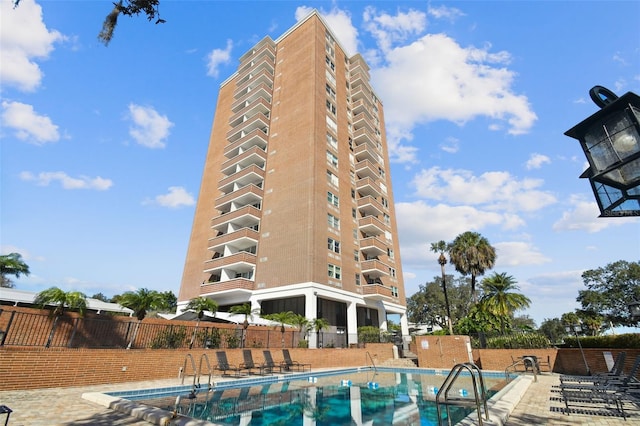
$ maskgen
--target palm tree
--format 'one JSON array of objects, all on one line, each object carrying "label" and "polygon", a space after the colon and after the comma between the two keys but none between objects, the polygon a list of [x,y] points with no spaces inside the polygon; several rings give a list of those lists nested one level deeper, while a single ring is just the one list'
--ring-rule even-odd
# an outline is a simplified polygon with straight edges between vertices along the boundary
[{"label": "palm tree", "polygon": [[453,336],[453,329],[451,317],[450,308],[446,284],[445,266],[447,262],[447,258],[443,255],[447,248],[445,241],[441,240],[436,243],[431,243],[431,251],[435,253],[440,253],[438,261],[441,267],[442,281],[442,286],[444,295],[446,311],[447,315],[447,322],[449,330],[449,334]]},{"label": "palm tree", "polygon": [[244,315],[243,329],[242,342],[243,349],[245,344],[246,331],[249,325],[249,320],[252,320],[254,315],[259,315],[261,309],[252,309],[251,304],[249,303],[243,303],[245,304],[232,306],[229,310],[230,315]]},{"label": "palm tree", "polygon": [[311,327],[317,334],[319,336],[323,329],[328,329],[330,325],[328,321],[326,319],[322,318],[314,318],[311,322]]},{"label": "palm tree", "polygon": [[293,319],[292,324],[298,327],[299,331],[300,336],[301,334],[302,340],[300,341],[304,341],[306,340],[306,336],[307,330],[310,325],[310,321],[303,315],[297,314],[295,314]]},{"label": "palm tree", "polygon": [[145,288],[140,288],[136,292],[130,291],[126,292],[117,297],[117,302],[123,306],[133,310],[138,320],[135,331],[126,349],[130,349],[132,346],[142,321],[146,317],[148,310],[154,310],[164,305],[164,299],[160,293],[154,290],[149,290]]},{"label": "palm tree", "polygon": [[291,311],[285,311],[287,312],[282,312],[269,314],[262,316],[266,319],[280,323],[281,339],[283,349],[285,346],[285,341],[284,337],[285,329],[285,324],[294,324],[296,314]]},{"label": "palm tree", "polygon": [[64,315],[65,308],[76,309],[79,311],[80,315],[84,315],[87,307],[86,295],[78,291],[72,291],[66,292],[57,287],[52,287],[37,294],[33,303],[43,309],[51,305],[55,306],[51,313],[54,317],[54,321],[47,341],[44,347],[49,347],[53,339],[59,318]]},{"label": "palm tree", "polygon": [[493,268],[496,258],[495,248],[491,246],[486,238],[475,232],[468,231],[457,236],[452,243],[448,244],[447,250],[450,257],[450,262],[454,265],[456,270],[464,276],[471,275],[471,294],[473,303],[477,303],[476,284],[476,277],[484,274],[487,269]]},{"label": "palm tree", "polygon": [[14,286],[13,282],[8,277],[8,275],[12,275],[18,278],[22,275],[28,276],[30,272],[27,264],[23,262],[20,253],[11,253],[9,254],[0,256],[0,287],[13,288]]},{"label": "palm tree", "polygon": [[192,310],[197,312],[197,322],[189,346],[190,350],[192,348],[194,343],[196,334],[201,320],[204,316],[205,311],[211,312],[215,314],[218,309],[218,304],[213,300],[206,297],[199,297],[190,300],[186,306],[184,310]]},{"label": "palm tree", "polygon": [[486,278],[482,281],[483,293],[482,302],[488,310],[494,314],[499,318],[501,333],[504,334],[507,321],[516,310],[523,309],[530,306],[531,300],[524,295],[516,292],[519,289],[514,278],[506,273],[495,273],[491,276]]}]

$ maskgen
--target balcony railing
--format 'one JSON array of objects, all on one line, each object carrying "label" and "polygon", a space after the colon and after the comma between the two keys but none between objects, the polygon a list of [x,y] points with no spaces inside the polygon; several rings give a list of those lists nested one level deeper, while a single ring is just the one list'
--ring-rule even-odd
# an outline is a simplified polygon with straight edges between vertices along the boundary
[{"label": "balcony railing", "polygon": [[262,200],[264,193],[263,189],[253,184],[249,184],[235,191],[220,197],[215,200],[215,207],[219,210],[230,210],[231,203],[235,203],[241,205],[253,204]]},{"label": "balcony railing", "polygon": [[214,237],[209,239],[209,250],[217,251],[221,248],[228,244],[239,249],[242,249],[256,245],[258,241],[259,235],[256,230],[249,228],[243,228],[238,230]]},{"label": "balcony railing", "polygon": [[242,225],[252,224],[260,220],[262,215],[261,210],[251,205],[248,205],[236,210],[225,213],[213,218],[211,221],[211,228],[221,230],[231,223]]},{"label": "balcony railing", "polygon": [[256,265],[256,255],[248,252],[241,252],[206,261],[204,265],[204,273],[211,273],[226,268],[233,269],[234,266],[241,266],[247,267]]},{"label": "balcony railing", "polygon": [[264,130],[259,128],[260,129],[255,129],[236,141],[224,147],[224,153],[225,157],[230,158],[237,156],[240,152],[240,150],[247,150],[254,146],[256,146],[265,151],[267,147],[267,134]]}]

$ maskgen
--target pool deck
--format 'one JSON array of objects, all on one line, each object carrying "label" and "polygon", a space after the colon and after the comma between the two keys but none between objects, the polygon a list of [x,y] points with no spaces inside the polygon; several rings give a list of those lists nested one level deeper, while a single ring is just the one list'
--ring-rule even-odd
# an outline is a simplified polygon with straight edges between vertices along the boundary
[{"label": "pool deck", "polygon": [[[175,386],[181,384],[178,378],[152,381],[83,387],[17,391],[0,391],[0,405],[5,405],[13,409],[8,426],[52,426],[75,425],[95,425],[99,426],[120,425],[148,426],[149,423],[112,410],[82,398],[83,393]],[[578,425],[587,424],[595,426],[605,426],[630,425],[638,421],[638,411],[633,412],[633,418],[626,421],[622,418],[572,414],[568,416],[558,412],[551,411],[551,407],[561,407],[563,403],[550,400],[555,395],[551,388],[560,382],[557,374],[544,373],[538,376],[538,381],[531,383],[520,401],[513,401],[516,405],[506,423],[494,421],[484,423],[493,425],[502,424],[507,426],[552,425]],[[0,425],[4,424],[5,416],[0,413]]]}]

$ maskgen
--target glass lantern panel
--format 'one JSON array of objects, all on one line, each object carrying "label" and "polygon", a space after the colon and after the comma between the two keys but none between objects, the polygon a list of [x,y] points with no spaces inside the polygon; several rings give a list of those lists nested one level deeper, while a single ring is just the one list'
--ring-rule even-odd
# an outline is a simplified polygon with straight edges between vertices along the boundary
[{"label": "glass lantern panel", "polygon": [[628,109],[617,111],[608,116],[605,120],[591,127],[586,133],[584,139],[584,151],[586,152],[595,175],[630,156],[640,152],[640,135],[632,119],[627,113]]},{"label": "glass lantern panel", "polygon": [[615,186],[616,184],[620,186],[621,189],[625,189],[640,182],[640,158],[628,162],[611,171],[593,178],[598,181],[604,181]]}]

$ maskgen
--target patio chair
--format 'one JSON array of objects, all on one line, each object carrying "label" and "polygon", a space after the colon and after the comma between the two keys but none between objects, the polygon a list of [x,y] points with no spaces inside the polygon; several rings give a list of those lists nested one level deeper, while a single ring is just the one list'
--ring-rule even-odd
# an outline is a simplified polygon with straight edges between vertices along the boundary
[{"label": "patio chair", "polygon": [[616,377],[620,376],[623,372],[624,363],[626,359],[626,352],[622,351],[617,355],[613,365],[609,371],[602,373],[597,373],[590,376],[571,375],[561,374],[560,377],[561,382],[598,382],[604,380],[608,378]]},{"label": "patio chair", "polygon": [[256,364],[253,359],[252,355],[252,351],[249,349],[243,349],[243,355],[244,361],[240,365],[240,369],[245,369],[251,374],[253,370],[258,370],[258,374],[263,375],[268,374],[272,374],[272,369],[268,366],[264,364]]},{"label": "patio chair", "polygon": [[281,374],[282,372],[282,364],[276,364],[274,361],[271,353],[270,350],[263,350],[264,361],[264,365],[268,368],[273,372],[276,368],[278,369]]},{"label": "patio chair", "polygon": [[[222,351],[217,351],[216,354],[217,359],[217,363],[214,369],[218,371],[221,371],[223,376],[232,375],[236,377],[240,376],[242,371],[247,369],[233,365],[229,363],[227,357],[226,352]],[[227,372],[232,372],[232,374],[227,374]]]},{"label": "patio chair", "polygon": [[295,369],[296,371],[300,371],[304,372],[311,369],[311,364],[307,364],[301,363],[297,361],[292,360],[288,349],[282,349],[284,360],[282,364],[282,369],[288,371]]},{"label": "patio chair", "polygon": [[611,374],[606,373],[592,376],[571,376],[567,377],[560,375],[560,388],[587,389],[596,387],[601,389],[605,387],[608,388],[625,388],[631,386],[635,386],[640,383],[637,376],[640,369],[640,354],[635,359],[634,363],[628,374],[623,373],[624,362],[620,362],[619,366],[617,366],[615,373],[612,368]]}]

